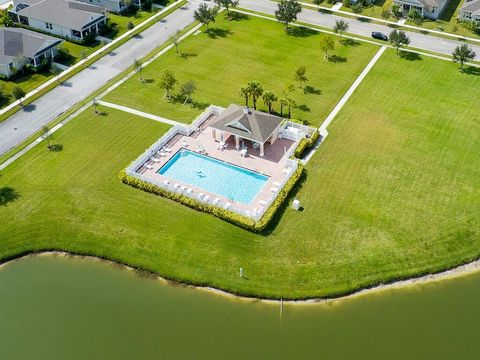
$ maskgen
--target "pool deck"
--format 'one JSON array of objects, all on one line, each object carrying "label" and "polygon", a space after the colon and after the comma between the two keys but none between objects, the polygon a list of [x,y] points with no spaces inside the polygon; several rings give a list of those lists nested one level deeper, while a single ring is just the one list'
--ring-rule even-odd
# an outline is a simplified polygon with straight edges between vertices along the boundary
[{"label": "pool deck", "polygon": [[[164,147],[169,152],[162,152],[163,157],[158,154],[147,161],[144,165],[150,165],[151,169],[143,166],[137,171],[146,177],[163,183],[166,179],[172,186],[176,184],[192,190],[191,196],[196,198],[202,193],[209,196],[209,201],[219,198],[218,206],[224,207],[229,202],[237,208],[254,213],[261,210],[270,200],[276,196],[279,189],[278,184],[282,183],[289,175],[284,170],[287,166],[288,156],[296,142],[278,138],[273,145],[265,144],[265,157],[260,157],[258,149],[254,151],[250,142],[244,141],[247,148],[247,156],[243,156],[236,150],[233,135],[225,140],[226,148],[221,148],[219,143],[212,137],[211,130],[207,125],[217,118],[213,116],[201,126],[198,131],[189,136],[178,134]],[[201,153],[220,160],[269,176],[269,179],[254,199],[251,204],[244,204],[204,190],[157,173],[161,167],[166,164],[180,149],[187,149],[194,152]]]}]

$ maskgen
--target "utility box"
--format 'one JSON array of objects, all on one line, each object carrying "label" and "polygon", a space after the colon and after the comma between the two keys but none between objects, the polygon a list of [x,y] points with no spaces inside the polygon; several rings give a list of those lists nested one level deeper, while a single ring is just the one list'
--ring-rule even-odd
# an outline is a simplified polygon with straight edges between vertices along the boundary
[{"label": "utility box", "polygon": [[297,199],[295,199],[292,204],[292,208],[296,210],[299,210],[300,208],[300,201]]}]

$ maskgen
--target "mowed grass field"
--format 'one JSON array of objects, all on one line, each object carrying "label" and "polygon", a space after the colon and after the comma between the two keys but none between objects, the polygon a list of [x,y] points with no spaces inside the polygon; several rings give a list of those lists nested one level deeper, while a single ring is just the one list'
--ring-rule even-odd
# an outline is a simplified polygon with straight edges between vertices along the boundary
[{"label": "mowed grass field", "polygon": [[[105,100],[128,106],[178,121],[190,122],[201,113],[203,108],[211,104],[227,107],[231,103],[245,104],[243,98],[239,95],[241,86],[252,80],[258,80],[265,90],[273,90],[280,99],[283,92],[288,84],[294,84],[296,89],[291,96],[296,102],[299,108],[292,110],[292,117],[318,126],[333,108],[378,49],[377,45],[355,42],[345,45],[337,41],[330,61],[325,60],[320,47],[320,40],[323,35],[313,30],[303,29],[297,30],[294,35],[287,35],[280,24],[267,20],[249,17],[236,21],[227,21],[222,13],[211,27],[210,33],[203,32],[189,37],[179,45],[179,55],[172,49],[144,69],[141,74],[135,76],[107,96]],[[162,73],[168,69],[173,70],[179,83],[174,93],[178,94],[180,85],[189,80],[195,81],[199,90],[193,95],[193,104],[180,106],[183,102],[183,98],[176,101],[170,101],[164,97],[164,92],[160,87]],[[304,92],[295,81],[294,73],[301,66],[306,66],[310,91]],[[260,109],[266,110],[262,100],[257,103]],[[273,108],[280,112],[278,103]],[[143,84],[140,80],[140,75],[146,80]]]},{"label": "mowed grass field", "polygon": [[[0,189],[13,188],[19,197],[0,207],[0,259],[4,260],[29,251],[55,249],[101,256],[146,269],[171,279],[215,287],[240,294],[273,298],[304,298],[344,294],[362,287],[442,269],[477,258],[480,254],[480,180],[478,103],[474,95],[480,87],[480,76],[461,74],[453,63],[425,58],[413,62],[396,56],[393,51],[387,51],[330,127],[330,134],[308,165],[308,176],[295,193],[305,209],[301,213],[286,207],[268,234],[253,234],[209,215],[197,212],[179,204],[120,183],[116,175],[161,135],[168,127],[156,122],[108,109],[106,116],[94,116],[90,109],[60,130],[54,142],[63,145],[63,152],[49,152],[44,145],[37,147],[3,171],[0,177]],[[246,279],[238,278],[238,268],[243,266]]]}]

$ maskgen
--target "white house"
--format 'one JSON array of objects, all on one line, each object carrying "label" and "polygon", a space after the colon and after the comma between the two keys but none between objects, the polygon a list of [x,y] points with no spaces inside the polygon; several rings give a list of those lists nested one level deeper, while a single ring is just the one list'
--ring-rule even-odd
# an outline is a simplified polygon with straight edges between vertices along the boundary
[{"label": "white house", "polygon": [[480,22],[480,0],[466,0],[461,8],[459,12],[459,19],[465,21],[469,21]]},{"label": "white house", "polygon": [[416,9],[421,13],[423,17],[428,18],[434,20],[438,19],[438,18],[446,6],[449,0],[394,0],[394,3],[398,5],[402,8],[403,12],[407,13],[412,9]]},{"label": "white house", "polygon": [[[106,8],[108,11],[116,13],[120,13],[126,10],[127,9],[126,2],[123,0],[77,0],[86,3],[92,4]],[[145,0],[134,0],[130,3],[135,6],[139,7],[145,3]]]},{"label": "white house", "polygon": [[92,32],[97,33],[106,23],[105,9],[99,6],[88,4],[82,2],[71,0],[14,0],[13,8],[10,11],[10,15],[13,21],[37,30],[75,40],[83,40],[85,36]]},{"label": "white house", "polygon": [[42,64],[44,60],[50,61],[57,53],[57,48],[63,41],[60,39],[34,32],[26,29],[16,28],[0,28],[0,74],[8,78],[15,74],[19,70],[29,63],[33,66],[38,66]]}]

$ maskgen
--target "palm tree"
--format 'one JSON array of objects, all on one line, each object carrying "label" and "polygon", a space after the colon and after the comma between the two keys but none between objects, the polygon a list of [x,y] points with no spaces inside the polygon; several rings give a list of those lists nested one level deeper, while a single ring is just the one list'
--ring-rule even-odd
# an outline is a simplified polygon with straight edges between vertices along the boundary
[{"label": "palm tree", "polygon": [[285,108],[288,104],[287,98],[281,98],[280,101],[280,114],[283,118],[283,112],[284,106]]},{"label": "palm tree", "polygon": [[248,87],[249,86],[242,86],[240,90],[240,96],[244,97],[245,101],[245,106],[248,107],[249,105],[250,91]]},{"label": "palm tree", "polygon": [[249,81],[247,85],[250,94],[252,98],[254,108],[256,111],[256,104],[257,100],[261,97],[263,93],[263,89],[259,82],[257,81]]},{"label": "palm tree", "polygon": [[273,113],[272,112],[273,103],[277,101],[278,99],[276,95],[271,91],[270,90],[265,92],[264,93],[262,97],[264,102],[264,103],[268,108],[269,113]]},{"label": "palm tree", "polygon": [[142,71],[142,64],[140,60],[134,58],[133,65],[134,72],[139,73],[140,77],[140,81],[143,82]]},{"label": "palm tree", "polygon": [[294,99],[288,97],[288,98],[284,99],[286,100],[286,105],[288,109],[288,117],[290,120],[291,116],[291,109],[296,107],[296,103]]}]

